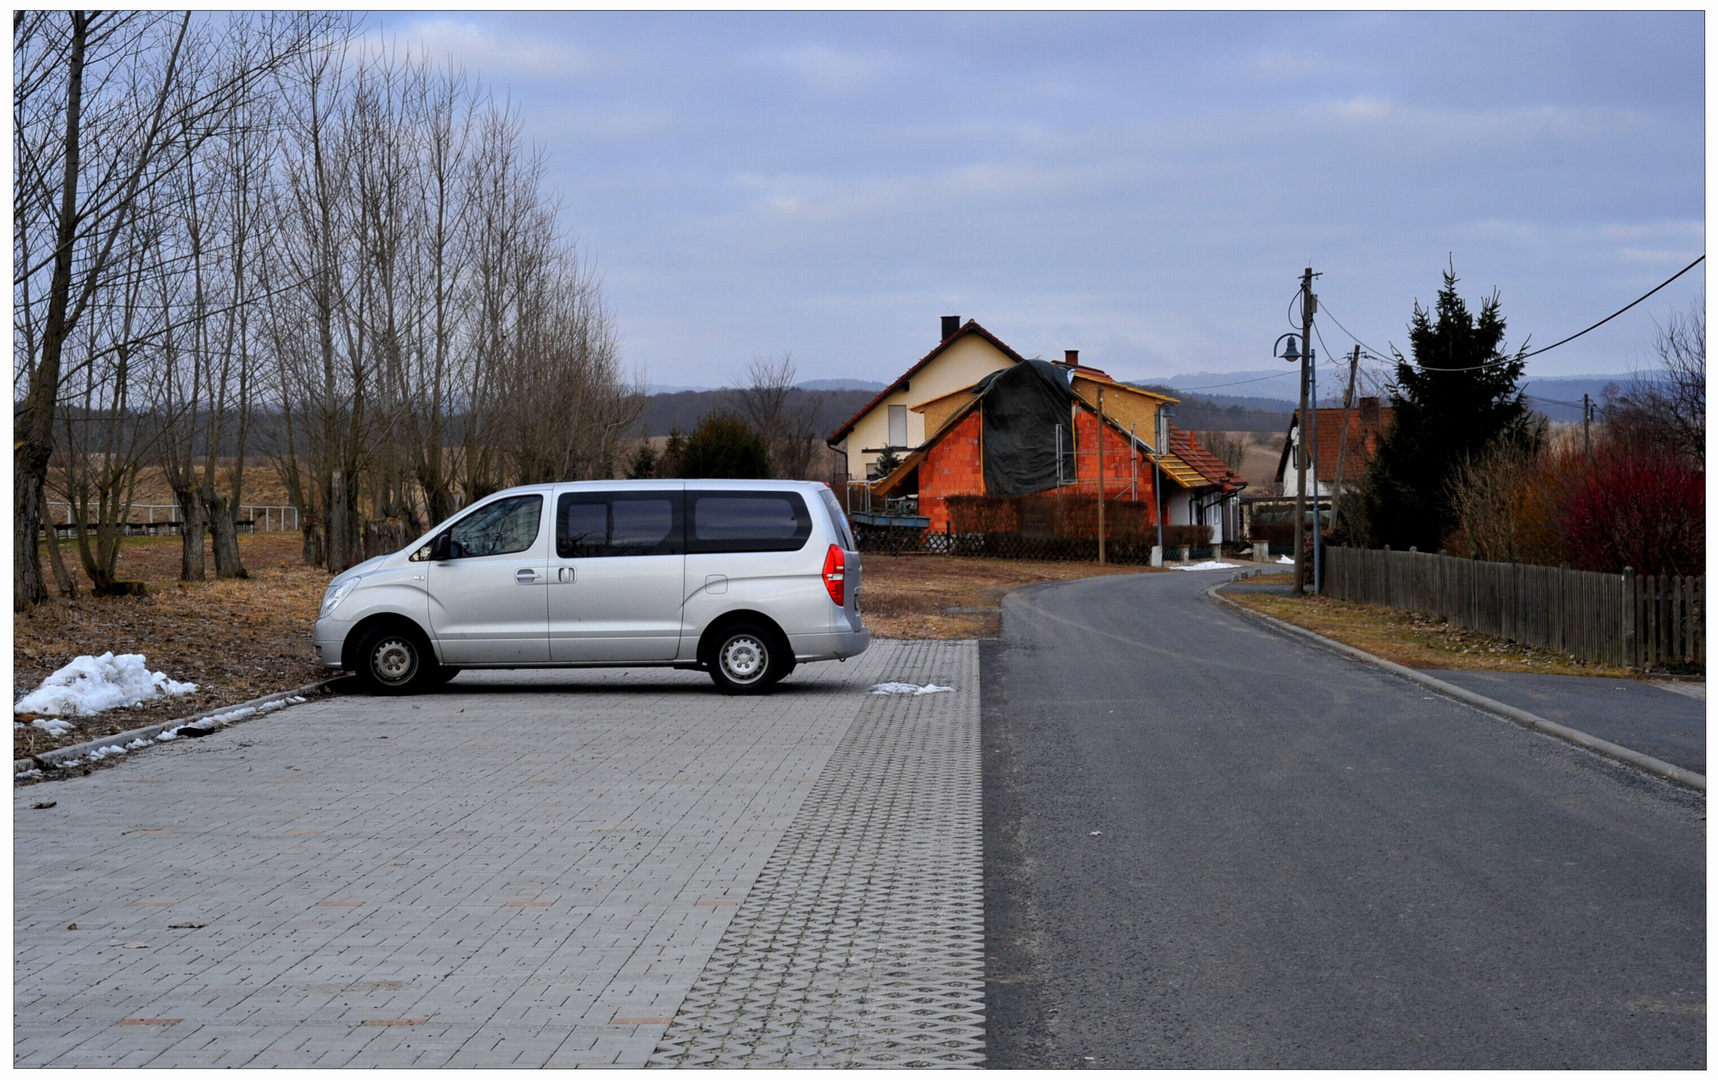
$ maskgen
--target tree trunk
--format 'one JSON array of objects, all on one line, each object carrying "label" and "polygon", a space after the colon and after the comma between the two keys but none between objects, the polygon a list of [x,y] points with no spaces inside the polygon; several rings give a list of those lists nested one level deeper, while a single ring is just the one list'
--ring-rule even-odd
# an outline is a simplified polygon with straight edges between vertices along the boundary
[{"label": "tree trunk", "polygon": [[308,566],[323,566],[325,562],[325,552],[323,547],[321,529],[314,516],[299,509],[303,563]]},{"label": "tree trunk", "polygon": [[213,543],[216,577],[220,579],[247,578],[248,574],[242,564],[237,539],[235,506],[211,486],[202,490],[201,499]]},{"label": "tree trunk", "polygon": [[40,361],[32,371],[27,395],[16,421],[14,458],[15,610],[23,610],[48,598],[41,572],[38,544],[48,465],[53,445],[53,422],[61,373],[61,354],[69,332],[68,315],[78,214],[82,82],[89,25],[89,14],[72,11],[69,49],[64,160],[57,237]]},{"label": "tree trunk", "polygon": [[42,522],[49,531],[46,542],[55,579],[62,596],[69,599],[75,599],[77,595],[77,586],[66,568],[58,540],[58,534],[53,528],[51,515],[46,504],[45,493],[40,512]]},{"label": "tree trunk", "polygon": [[205,529],[203,503],[194,488],[175,489],[174,496],[180,512],[182,528],[182,554],[180,579],[184,581],[200,581],[205,579],[205,556],[204,537]]}]

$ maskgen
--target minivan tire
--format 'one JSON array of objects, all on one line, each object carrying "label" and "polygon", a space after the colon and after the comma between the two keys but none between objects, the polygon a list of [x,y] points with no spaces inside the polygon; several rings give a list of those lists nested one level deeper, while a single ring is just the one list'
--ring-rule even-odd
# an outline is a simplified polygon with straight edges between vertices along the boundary
[{"label": "minivan tire", "polygon": [[354,673],[365,690],[376,695],[400,695],[418,692],[444,681],[435,677],[440,669],[420,632],[398,624],[385,623],[368,630],[360,640],[354,654]]},{"label": "minivan tire", "polygon": [[723,628],[716,637],[709,659],[709,673],[716,686],[724,693],[735,695],[762,693],[786,675],[794,666],[787,647],[778,634],[770,629],[750,623],[739,623]]}]

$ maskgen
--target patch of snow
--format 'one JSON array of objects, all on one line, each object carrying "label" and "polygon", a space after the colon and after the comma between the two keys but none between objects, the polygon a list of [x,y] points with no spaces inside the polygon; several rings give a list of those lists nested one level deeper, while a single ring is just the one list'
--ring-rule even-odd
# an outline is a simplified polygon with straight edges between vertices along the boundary
[{"label": "patch of snow", "polygon": [[147,746],[149,741],[140,737],[125,745],[125,749],[129,750]]},{"label": "patch of snow", "polygon": [[57,737],[75,730],[75,725],[68,721],[57,719],[43,719],[39,718],[31,721],[29,726],[42,730],[51,736]]},{"label": "patch of snow", "polygon": [[161,672],[149,673],[144,656],[137,654],[115,654],[108,652],[99,657],[80,656],[44,679],[40,687],[17,702],[14,708],[15,713],[88,716],[116,707],[139,704],[156,697],[194,693],[198,690],[197,684],[174,681]]},{"label": "patch of snow", "polygon": [[125,748],[117,745],[109,745],[97,748],[88,755],[88,760],[93,763],[114,755],[122,755],[127,752]]},{"label": "patch of snow", "polygon": [[922,685],[900,682],[887,682],[874,685],[868,693],[885,695],[900,694],[920,695],[941,692],[952,692],[954,688],[932,684]]},{"label": "patch of snow", "polygon": [[1286,555],[1282,555],[1275,561],[1280,564],[1287,564],[1292,565],[1295,560],[1291,557]]},{"label": "patch of snow", "polygon": [[15,773],[14,781],[40,778],[44,775],[41,769],[31,769],[21,772]]},{"label": "patch of snow", "polygon": [[1219,561],[1208,560],[1197,564],[1179,565],[1171,567],[1173,569],[1191,571],[1237,568],[1240,564],[1232,564]]}]

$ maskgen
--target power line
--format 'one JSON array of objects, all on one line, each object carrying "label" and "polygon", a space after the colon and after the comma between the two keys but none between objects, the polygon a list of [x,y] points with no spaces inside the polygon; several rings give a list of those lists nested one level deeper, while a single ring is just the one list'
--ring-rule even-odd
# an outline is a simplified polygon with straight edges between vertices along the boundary
[{"label": "power line", "polygon": [[1685,267],[1653,289],[1611,315],[1576,333],[1553,344],[1523,355],[1522,359],[1541,354],[1575,339],[1608,322],[1634,307],[1673,282],[1691,270],[1705,259],[1706,255],[1702,254]]},{"label": "power line", "polygon": [[1506,364],[1519,362],[1544,353],[1576,339],[1605,324],[1636,306],[1667,286],[1704,261],[1705,256],[1701,255],[1675,274],[1627,305],[1580,331],[1543,348],[1464,368],[1430,368],[1422,365],[1421,370],[1425,372],[1440,372],[1455,373],[1475,371]]}]

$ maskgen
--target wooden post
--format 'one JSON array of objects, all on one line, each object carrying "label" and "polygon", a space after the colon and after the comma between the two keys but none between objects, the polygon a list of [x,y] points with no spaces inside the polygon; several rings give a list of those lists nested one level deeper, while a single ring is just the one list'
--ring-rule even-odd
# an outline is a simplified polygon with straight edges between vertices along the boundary
[{"label": "wooden post", "polygon": [[1623,632],[1623,663],[1629,666],[1641,666],[1638,645],[1637,615],[1639,604],[1638,589],[1640,584],[1632,567],[1625,567],[1623,574],[1623,617],[1621,621]]},{"label": "wooden post", "polygon": [[1097,431],[1096,443],[1097,463],[1097,500],[1098,562],[1103,565],[1106,561],[1105,536],[1105,506],[1103,430],[1104,426],[1103,405],[1103,389],[1100,385],[1096,391],[1096,409]]}]

